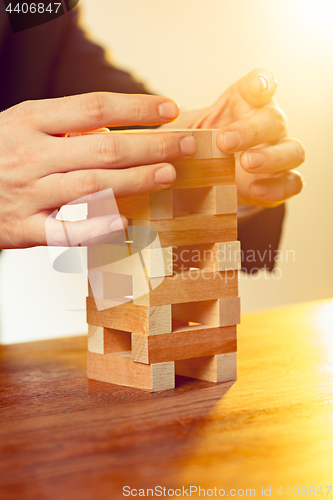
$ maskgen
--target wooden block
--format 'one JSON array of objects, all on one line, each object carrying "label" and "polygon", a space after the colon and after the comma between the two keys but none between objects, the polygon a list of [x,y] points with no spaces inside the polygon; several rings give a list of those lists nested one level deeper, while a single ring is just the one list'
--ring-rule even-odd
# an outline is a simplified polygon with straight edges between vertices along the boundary
[{"label": "wooden block", "polygon": [[172,261],[172,247],[160,248],[143,248],[143,249],[118,245],[106,244],[101,245],[95,245],[88,248],[88,269],[106,273],[111,273],[131,275],[138,275],[150,277],[156,277],[169,276],[173,274]]},{"label": "wooden block", "polygon": [[172,332],[171,311],[171,304],[149,307],[127,303],[112,307],[112,302],[104,300],[100,306],[102,310],[98,310],[94,299],[87,297],[87,323],[91,325],[107,327],[108,328],[130,332],[143,333],[150,335],[156,335]]},{"label": "wooden block", "polygon": [[236,241],[232,241],[230,242],[222,242],[213,244],[199,245],[190,245],[175,247],[173,249],[173,268],[174,272],[182,272],[187,269],[192,268],[205,269],[212,272],[229,270],[241,268],[241,255],[240,242]]},{"label": "wooden block", "polygon": [[124,331],[113,329],[103,328],[104,332],[104,354],[114,353],[119,352],[131,351],[131,332]]},{"label": "wooden block", "polygon": [[127,129],[129,130],[109,132],[111,133],[132,134],[162,134],[180,132],[185,132],[189,135],[195,137],[197,144],[197,150],[194,158],[202,159],[211,158],[221,158],[230,157],[230,155],[223,153],[217,148],[216,141],[216,136],[219,131],[218,129],[154,129]]},{"label": "wooden block", "polygon": [[173,216],[172,193],[170,189],[152,193],[148,193],[140,195],[117,199],[117,203],[120,214],[124,215],[128,218],[133,218],[148,219],[152,220],[172,218]]},{"label": "wooden block", "polygon": [[[227,214],[225,215],[195,215],[181,216],[168,220],[149,221],[145,220],[133,219],[132,224],[137,227],[143,226],[147,226],[156,230],[159,236],[159,242],[162,247],[193,245],[199,242],[206,243],[214,243],[217,241],[232,241],[237,239],[237,214]],[[147,246],[148,240],[144,241],[146,237],[144,233],[140,241],[140,235],[137,236],[139,246]]]},{"label": "wooden block", "polygon": [[192,322],[208,327],[218,327],[236,325],[240,323],[240,297],[231,297],[222,299],[194,302],[175,304],[172,305],[172,320],[174,325],[176,321],[182,323],[174,328],[173,326],[173,332],[177,327],[180,331],[183,326]]},{"label": "wooden block", "polygon": [[135,253],[129,255],[129,248],[125,246],[106,244],[96,245],[88,247],[88,269],[96,272],[135,275],[135,274],[144,276],[145,272],[140,257],[139,250]]},{"label": "wooden block", "polygon": [[140,363],[133,361],[130,352],[125,352],[109,354],[101,354],[88,352],[87,365],[87,374],[88,378],[124,386],[150,390],[153,392],[171,389],[175,388],[174,362],[161,363],[149,365]]},{"label": "wooden block", "polygon": [[116,352],[122,352],[131,350],[131,333],[129,332],[106,328],[89,325],[88,328],[88,351],[102,354],[106,354]]},{"label": "wooden block", "polygon": [[218,186],[202,188],[180,189],[176,189],[172,190],[173,198],[174,216],[177,216],[191,214],[222,214],[237,213],[237,186],[233,185],[228,185],[224,186]]},{"label": "wooden block", "polygon": [[172,318],[173,322],[182,322],[185,324],[191,322],[196,322],[196,323],[212,327],[216,327],[220,326],[220,308],[219,299],[214,300],[210,300],[195,302],[190,302],[175,304],[172,305]]},{"label": "wooden block", "polygon": [[226,158],[231,157],[219,150],[216,143],[217,135],[220,129],[191,129],[186,132],[192,132],[192,136],[195,137],[197,144],[197,150],[194,159],[211,159]]},{"label": "wooden block", "polygon": [[173,257],[172,248],[170,245],[169,247],[159,248],[156,249],[152,248],[151,249],[147,248],[142,250],[142,255],[145,266],[144,270],[147,277],[155,278],[159,277],[170,276],[173,274]]},{"label": "wooden block", "polygon": [[218,149],[216,141],[217,139],[217,135],[220,129],[213,129],[211,130],[212,134],[212,158],[224,158],[228,156],[229,155],[227,155]]},{"label": "wooden block", "polygon": [[214,213],[221,214],[228,214],[237,213],[237,185],[227,185],[225,186],[217,186],[214,188],[214,192],[216,199],[216,212]]},{"label": "wooden block", "polygon": [[239,241],[230,241],[228,242],[220,242],[216,244],[217,249],[217,253],[216,255],[219,267],[218,266],[219,271],[235,270],[241,268],[241,250]]},{"label": "wooden block", "polygon": [[235,161],[233,155],[228,158],[214,159],[207,159],[201,160],[195,159],[171,162],[176,170],[177,176],[175,181],[172,185],[172,189],[180,189],[189,188],[206,187],[235,184]]},{"label": "wooden block", "polygon": [[212,131],[209,129],[191,129],[190,131],[192,136],[196,139],[197,148],[196,153],[193,157],[193,159],[208,159],[212,158]]},{"label": "wooden block", "polygon": [[176,374],[198,379],[214,382],[223,382],[232,381],[237,379],[237,354],[234,352],[199,358],[195,358],[186,360],[182,360],[176,361],[175,366]]},{"label": "wooden block", "polygon": [[193,137],[195,137],[197,144],[197,150],[194,159],[230,158],[230,155],[224,153],[219,150],[216,143],[216,136],[220,129],[189,129],[184,131],[191,133]]},{"label": "wooden block", "polygon": [[213,187],[207,187],[203,188],[181,189],[172,190],[173,197],[174,217],[182,216],[192,214],[215,214],[216,206],[215,202],[214,189]]},{"label": "wooden block", "polygon": [[104,328],[93,325],[88,325],[88,351],[103,354],[104,352]]},{"label": "wooden block", "polygon": [[[114,300],[120,303],[127,302],[132,300],[133,290],[133,277],[130,275],[111,273],[103,273],[99,271],[89,270],[88,277],[89,275],[89,296],[99,299]],[[146,277],[142,276],[143,279],[147,282]],[[149,290],[149,286],[147,283],[147,291]],[[94,278],[97,275],[98,280]],[[154,278],[157,280],[162,278]],[[98,286],[95,285],[97,281]]]},{"label": "wooden block", "polygon": [[172,195],[170,189],[156,192],[122,198],[115,199],[112,192],[104,199],[93,201],[88,203],[88,218],[102,216],[112,214],[121,214],[126,216],[127,218],[138,217],[145,219],[159,219],[172,218],[173,214],[172,205]]},{"label": "wooden block", "polygon": [[148,306],[207,300],[211,300],[219,298],[234,297],[238,297],[238,271],[229,271],[213,273],[195,269],[164,278],[162,283],[158,287],[154,288],[154,280],[159,278],[151,278],[152,288],[149,293],[144,294],[146,283],[142,277],[133,277],[133,301],[135,304]]},{"label": "wooden block", "polygon": [[219,321],[220,326],[226,326],[240,324],[241,314],[240,297],[227,297],[229,298],[219,299],[220,318]]},{"label": "wooden block", "polygon": [[236,330],[236,326],[230,326],[226,327],[219,327],[207,329],[197,328],[193,327],[186,331],[178,332],[174,332],[157,336],[149,336],[142,334],[132,333],[132,357],[135,361],[148,364],[179,360],[213,355],[218,354],[235,352],[237,349]]}]

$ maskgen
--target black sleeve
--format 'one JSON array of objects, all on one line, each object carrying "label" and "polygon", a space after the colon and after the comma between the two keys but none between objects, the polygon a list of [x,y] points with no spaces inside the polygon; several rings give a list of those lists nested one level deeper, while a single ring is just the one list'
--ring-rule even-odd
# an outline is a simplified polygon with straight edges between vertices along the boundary
[{"label": "black sleeve", "polygon": [[274,257],[279,246],[282,230],[285,213],[285,204],[276,207],[267,209],[243,221],[241,219],[238,224],[238,238],[241,242],[242,254],[242,270],[249,272],[254,272],[262,267],[272,271],[275,264]]},{"label": "black sleeve", "polygon": [[59,48],[53,59],[51,80],[50,83],[50,92],[55,96],[67,95],[85,93],[93,91],[104,91],[124,93],[136,93],[145,94],[149,93],[142,83],[135,80],[129,73],[114,66],[107,59],[104,50],[87,38],[85,34],[77,23],[77,13],[78,9],[75,9],[63,33]]},{"label": "black sleeve", "polygon": [[129,93],[150,93],[143,84],[134,79],[129,73],[117,68],[107,60],[103,49],[88,39],[78,24],[78,9],[76,8],[61,17],[43,25],[13,34],[10,27],[4,11],[4,4],[0,1],[0,18],[3,22],[0,28],[0,68],[1,72],[0,87],[0,112],[22,101],[60,97],[96,91],[103,91]]}]

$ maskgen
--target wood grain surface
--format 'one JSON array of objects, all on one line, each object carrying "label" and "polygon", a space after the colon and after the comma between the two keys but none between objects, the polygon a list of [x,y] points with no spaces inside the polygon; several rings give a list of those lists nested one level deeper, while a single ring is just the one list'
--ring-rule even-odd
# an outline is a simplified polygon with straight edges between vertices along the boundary
[{"label": "wood grain surface", "polygon": [[[315,495],[315,499],[332,498],[332,491],[327,498],[325,485],[332,485],[333,441],[333,301],[301,304],[260,313],[244,315],[238,331],[238,380],[234,383],[215,384],[176,376],[176,389],[154,394],[86,379],[86,337],[31,343],[0,347],[0,498],[6,500],[119,500],[125,498],[122,492],[125,485],[135,488],[153,488],[159,485],[167,489],[194,486],[205,488],[243,489],[256,488],[256,497],[262,498],[260,489],[272,487],[272,498],[295,498],[287,495],[280,496],[275,493],[282,484],[285,491],[288,486],[323,487],[323,496]],[[191,498],[204,498],[193,493]]]},{"label": "wood grain surface", "polygon": [[[189,214],[220,214],[237,213],[237,185],[226,185],[224,186],[218,186],[201,188],[181,189],[176,189],[172,190],[173,202],[173,216],[179,216]],[[143,219],[143,217],[138,214],[132,217]]]},{"label": "wood grain surface", "polygon": [[[146,279],[139,276],[133,276],[133,294],[134,298],[133,303],[140,305],[151,306],[210,300],[221,298],[234,297],[238,296],[238,271],[207,272],[196,269],[179,274],[175,274],[171,277],[166,277],[162,283],[156,280],[160,278],[151,278],[150,282],[152,289],[146,292],[148,287]],[[159,285],[154,288],[156,283]]]},{"label": "wood grain surface", "polygon": [[[198,240],[202,244],[208,243],[225,242],[233,241],[237,239],[237,214],[231,214],[203,215],[193,214],[195,215],[180,216],[172,219],[158,220],[151,221],[138,219],[132,219],[132,226],[143,226],[152,228],[157,231],[161,247],[192,245],[198,244]],[[137,244],[144,248],[149,245],[150,241],[146,231],[141,233],[137,230]]]},{"label": "wood grain surface", "polygon": [[[97,301],[97,304],[101,303],[104,304],[105,309],[98,310],[95,300],[88,296],[86,301],[87,307],[87,323],[91,325],[102,326],[113,329],[122,330],[128,332],[144,333],[148,335],[157,335],[163,333],[168,333],[172,331],[172,316],[170,304],[155,306],[139,306],[130,302],[113,307],[110,301]],[[110,304],[108,309],[106,304]]]},{"label": "wood grain surface", "polygon": [[212,160],[208,159],[200,160],[196,159],[179,161],[173,161],[172,163],[176,170],[177,175],[176,179],[172,185],[172,189],[178,189],[204,187],[235,184],[235,161],[233,157],[229,158],[217,159]]},{"label": "wood grain surface", "polygon": [[117,202],[119,213],[124,215],[128,218],[132,218],[134,217],[144,219],[151,219],[151,220],[173,218],[173,206],[172,191],[168,189],[160,191],[122,198],[118,198]]},{"label": "wood grain surface", "polygon": [[171,333],[158,335],[148,336],[144,334],[132,333],[132,356],[135,361],[146,364],[151,363],[158,363],[193,358],[226,353],[236,352],[237,348],[236,331],[236,325],[224,327],[206,328],[191,326],[185,331],[179,331]]}]

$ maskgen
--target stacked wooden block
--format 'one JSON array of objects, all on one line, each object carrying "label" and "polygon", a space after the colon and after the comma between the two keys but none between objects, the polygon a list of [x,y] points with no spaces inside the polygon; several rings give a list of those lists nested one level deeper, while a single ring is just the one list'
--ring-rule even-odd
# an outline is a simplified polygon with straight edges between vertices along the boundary
[{"label": "stacked wooden block", "polygon": [[[119,212],[129,218],[131,235],[122,240],[123,245],[102,245],[88,248],[88,262],[92,279],[99,283],[87,299],[87,320],[89,325],[88,346],[88,377],[106,382],[156,391],[175,388],[175,373],[201,379],[218,382],[236,379],[236,326],[240,321],[240,300],[238,296],[238,270],[240,266],[240,247],[237,238],[237,196],[234,157],[220,152],[216,145],[217,130],[187,130],[197,139],[197,152],[193,159],[175,162],[177,177],[171,189],[117,200]],[[91,216],[106,213],[109,207],[104,203],[99,212],[91,212]],[[135,133],[160,133],[149,131],[138,131]],[[112,262],[107,261],[112,252]],[[158,238],[151,238],[157,232]]]}]

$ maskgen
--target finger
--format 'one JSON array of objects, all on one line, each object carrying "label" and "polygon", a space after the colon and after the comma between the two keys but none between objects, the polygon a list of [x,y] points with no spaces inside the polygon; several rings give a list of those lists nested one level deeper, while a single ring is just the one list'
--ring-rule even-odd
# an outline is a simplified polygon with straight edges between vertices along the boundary
[{"label": "finger", "polygon": [[260,174],[269,173],[277,173],[286,170],[290,170],[296,168],[305,161],[305,151],[301,141],[294,139],[283,139],[280,143],[272,146],[247,150],[240,155],[240,163],[243,169],[250,173],[256,173]]},{"label": "finger", "polygon": [[222,152],[229,153],[240,151],[262,144],[262,143],[275,141],[286,135],[287,127],[287,118],[281,109],[276,106],[268,106],[258,110],[251,116],[246,119],[240,120],[222,129],[217,136],[217,145]]},{"label": "finger", "polygon": [[277,83],[274,74],[268,70],[259,68],[252,71],[230,86],[220,97],[209,111],[209,116],[205,117],[204,126],[216,129],[219,123],[228,124],[238,120],[242,117],[250,114],[255,110],[272,101],[274,95],[277,87]]},{"label": "finger", "polygon": [[176,159],[188,159],[196,153],[196,143],[195,138],[183,132],[175,133],[167,132],[165,133],[144,133],[136,134],[114,133],[92,134],[66,138],[47,138],[47,148],[49,160],[43,163],[43,167],[45,174],[56,172],[66,172],[79,169],[106,168],[120,168],[159,163]]},{"label": "finger", "polygon": [[257,180],[251,183],[249,190],[252,197],[258,201],[260,201],[262,206],[270,206],[282,203],[288,199],[300,193],[303,187],[303,183],[301,175],[297,172],[293,171],[287,171],[273,177],[264,179]]},{"label": "finger", "polygon": [[58,220],[42,213],[27,219],[22,229],[27,236],[25,241],[27,241],[29,246],[43,245],[68,247],[82,245],[97,244],[106,240],[108,241],[117,237],[120,233],[126,229],[128,222],[126,218],[117,214],[113,214],[80,221],[72,222]]},{"label": "finger", "polygon": [[250,104],[257,107],[262,106],[270,101],[275,93],[277,86],[277,82],[274,74],[268,70],[263,68],[259,68],[253,70],[237,82],[236,81],[235,88],[243,99]]},{"label": "finger", "polygon": [[169,164],[158,164],[156,165],[146,165],[130,169],[112,170],[101,170],[97,169],[84,171],[80,170],[61,174],[55,174],[41,178],[35,183],[32,192],[32,202],[35,206],[36,211],[48,209],[61,206],[95,193],[108,189],[112,189],[115,197],[123,197],[142,194],[149,192],[158,191],[170,187],[176,178],[176,172],[173,166]]},{"label": "finger", "polygon": [[91,93],[61,98],[26,102],[17,106],[21,115],[25,112],[29,121],[35,125],[40,131],[53,135],[60,135],[66,133],[85,132],[108,126],[149,125],[156,125],[163,124],[176,119],[179,113],[179,107],[175,102],[164,97],[135,94],[120,94],[104,92]]},{"label": "finger", "polygon": [[124,231],[128,224],[127,219],[116,214],[112,214],[101,217],[97,217],[85,220],[73,222],[57,220],[49,217],[45,223],[45,229],[48,246],[64,246],[69,247],[81,245],[99,244],[117,237],[120,231]]}]

